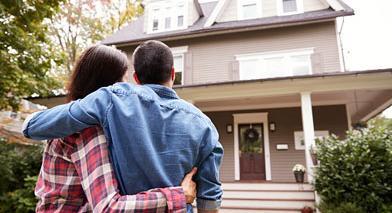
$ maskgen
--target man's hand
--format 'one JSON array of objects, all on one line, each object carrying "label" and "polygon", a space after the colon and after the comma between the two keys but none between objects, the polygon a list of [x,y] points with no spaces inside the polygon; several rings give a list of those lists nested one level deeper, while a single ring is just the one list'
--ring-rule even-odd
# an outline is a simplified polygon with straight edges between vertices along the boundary
[{"label": "man's hand", "polygon": [[187,174],[184,178],[181,183],[181,188],[182,186],[186,199],[186,203],[189,204],[193,203],[196,197],[196,192],[197,194],[196,187],[196,183],[192,180],[193,176],[197,173],[197,168],[193,168],[192,171]]}]

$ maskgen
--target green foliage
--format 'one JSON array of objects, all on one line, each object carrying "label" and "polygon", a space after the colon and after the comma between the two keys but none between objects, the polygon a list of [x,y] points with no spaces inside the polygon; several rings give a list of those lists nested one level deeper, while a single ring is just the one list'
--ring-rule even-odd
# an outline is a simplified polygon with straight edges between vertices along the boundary
[{"label": "green foliage", "polygon": [[47,29],[44,21],[55,13],[61,0],[50,0],[46,1],[38,0],[30,0],[26,1],[22,0],[1,0],[0,3],[0,109],[12,109],[17,110],[18,104],[22,97],[29,96],[33,94],[43,95],[47,95],[51,93],[53,88],[57,88],[59,85],[49,74],[52,65],[59,62],[52,50],[53,48],[48,40],[46,35]]},{"label": "green foliage", "polygon": [[335,135],[317,143],[317,152],[320,165],[315,174],[316,178],[315,187],[325,204],[333,210],[340,209],[344,212],[348,212],[343,209],[351,209],[360,208],[367,212],[382,212],[386,209],[390,209],[392,201],[392,130],[381,127],[370,126],[370,128],[349,132],[345,140],[339,140]]},{"label": "green foliage", "polygon": [[352,203],[348,203],[344,202],[337,205],[337,206],[329,204],[327,204],[324,202],[322,202],[318,207],[321,212],[324,213],[365,213],[365,211],[363,209]]},{"label": "green foliage", "polygon": [[37,201],[34,195],[34,188],[40,168],[42,160],[42,146],[36,146],[28,145],[30,146],[15,144],[9,144],[2,140],[0,142],[0,196],[0,213],[5,212],[34,212]]}]

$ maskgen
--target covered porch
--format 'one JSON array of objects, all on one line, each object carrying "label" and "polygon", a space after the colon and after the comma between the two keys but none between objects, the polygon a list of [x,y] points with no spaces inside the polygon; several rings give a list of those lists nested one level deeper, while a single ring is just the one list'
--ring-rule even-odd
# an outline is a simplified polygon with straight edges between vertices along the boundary
[{"label": "covered porch", "polygon": [[[288,183],[295,182],[292,169],[295,164],[303,164],[306,168],[306,182],[312,182],[314,165],[309,150],[313,143],[315,137],[334,134],[340,137],[345,137],[345,132],[357,124],[368,120],[381,112],[392,104],[392,74],[391,69],[367,72],[344,72],[324,75],[234,82],[187,86],[175,88],[179,96],[193,103],[209,116],[216,126],[219,132],[221,142],[226,150],[221,171],[221,178],[224,183],[237,182],[270,182]],[[258,139],[254,141],[252,147],[244,146],[244,135],[246,131],[257,135]],[[249,151],[257,154],[247,155]]]}]

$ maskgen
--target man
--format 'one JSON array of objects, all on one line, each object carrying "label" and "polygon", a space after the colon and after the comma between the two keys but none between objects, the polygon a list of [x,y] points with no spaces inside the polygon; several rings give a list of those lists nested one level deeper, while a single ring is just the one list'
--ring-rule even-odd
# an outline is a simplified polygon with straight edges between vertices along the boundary
[{"label": "man", "polygon": [[135,72],[134,79],[141,87],[127,83],[120,83],[99,90],[80,100],[38,113],[25,121],[24,136],[36,139],[49,139],[63,137],[91,126],[98,124],[102,126],[109,145],[110,154],[120,187],[121,192],[125,194],[132,194],[154,188],[178,185],[186,173],[194,167],[198,167],[198,172],[195,178],[197,185],[197,207],[200,212],[217,212],[221,203],[222,190],[219,178],[219,170],[224,150],[218,140],[218,132],[208,117],[195,107],[180,99],[172,88],[175,78],[175,71],[173,67],[173,56],[169,47],[159,41],[147,41],[139,46],[134,52],[133,59]]}]

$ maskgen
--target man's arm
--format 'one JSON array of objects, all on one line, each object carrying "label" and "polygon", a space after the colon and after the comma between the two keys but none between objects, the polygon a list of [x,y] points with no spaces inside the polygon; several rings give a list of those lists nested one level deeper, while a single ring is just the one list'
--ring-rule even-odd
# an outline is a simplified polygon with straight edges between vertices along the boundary
[{"label": "man's arm", "polygon": [[106,121],[106,115],[107,111],[111,106],[111,94],[109,88],[102,88],[80,100],[79,100],[36,113],[29,118],[25,120],[22,131],[25,137],[37,140],[60,138],[67,136],[91,126],[98,125],[104,126]]},{"label": "man's arm", "polygon": [[222,145],[218,141],[219,136],[215,128],[211,123],[212,126],[206,133],[203,139],[204,144],[201,148],[200,153],[202,153],[201,156],[207,156],[202,158],[198,168],[198,172],[196,176],[197,190],[197,204],[198,212],[205,213],[211,213],[218,212],[221,204],[221,199],[223,192],[219,178],[219,171],[223,155],[223,149]]},{"label": "man's arm", "polygon": [[[175,187],[156,189],[134,195],[119,195],[118,183],[114,175],[114,172],[109,157],[108,147],[103,132],[95,128],[92,128],[82,133],[84,139],[82,143],[74,144],[75,149],[71,155],[71,159],[74,164],[80,179],[87,198],[94,212],[133,212],[139,210],[151,212],[165,212],[166,207],[169,212],[184,212],[186,208],[186,202],[193,202],[195,194],[195,183],[192,182],[192,176],[197,172],[194,170],[185,177],[180,187]],[[98,135],[95,137],[85,137],[85,134]]]}]

